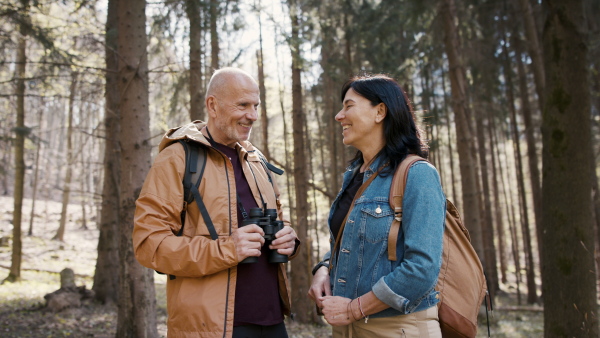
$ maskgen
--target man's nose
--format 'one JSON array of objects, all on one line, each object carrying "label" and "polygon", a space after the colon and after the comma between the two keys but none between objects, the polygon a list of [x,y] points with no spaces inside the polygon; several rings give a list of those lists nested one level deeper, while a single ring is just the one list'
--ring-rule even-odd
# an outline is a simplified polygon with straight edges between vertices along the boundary
[{"label": "man's nose", "polygon": [[256,121],[258,118],[258,107],[253,107],[247,115],[246,113],[246,116],[249,120],[254,121]]}]

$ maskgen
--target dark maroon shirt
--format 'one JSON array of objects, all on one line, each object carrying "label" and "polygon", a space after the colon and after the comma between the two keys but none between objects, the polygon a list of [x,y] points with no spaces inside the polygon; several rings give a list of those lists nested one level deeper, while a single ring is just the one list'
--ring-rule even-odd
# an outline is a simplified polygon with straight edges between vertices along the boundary
[{"label": "dark maroon shirt", "polygon": [[[268,246],[264,244],[258,263],[238,264],[234,312],[234,326],[247,325],[274,325],[283,322],[283,313],[278,284],[278,264],[268,263]],[[257,204],[250,189],[249,183],[244,175],[236,150],[221,144],[216,143],[213,145],[230,159],[234,169],[237,193],[245,210],[249,212],[250,208],[258,208]],[[243,218],[240,208],[238,206],[238,226],[241,227]]]}]

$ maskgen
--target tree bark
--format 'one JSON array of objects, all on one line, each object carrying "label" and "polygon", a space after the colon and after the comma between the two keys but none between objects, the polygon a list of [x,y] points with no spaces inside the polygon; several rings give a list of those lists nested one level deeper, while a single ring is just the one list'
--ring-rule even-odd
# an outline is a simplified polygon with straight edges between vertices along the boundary
[{"label": "tree bark", "polygon": [[120,99],[120,131],[119,136],[121,151],[120,181],[119,246],[120,265],[119,274],[119,302],[117,324],[117,337],[157,337],[156,316],[156,304],[153,271],[143,267],[135,260],[132,245],[133,218],[135,207],[135,203],[151,164],[151,153],[149,125],[147,41],[146,30],[145,0],[130,0],[118,2],[118,51],[119,57],[118,68]]},{"label": "tree bark", "polygon": [[[299,32],[300,28],[299,15],[299,7],[295,0],[288,0],[292,27],[290,46],[292,59],[292,102],[293,141],[295,194],[296,200],[296,222],[295,227],[299,240],[307,244],[308,220],[308,206],[306,155],[304,151],[303,109],[302,96],[300,41]],[[310,271],[310,260],[309,245],[302,245],[297,257],[292,263],[292,300],[296,314],[296,320],[301,323],[309,323],[313,316],[314,308],[306,296],[308,292]]]},{"label": "tree bark", "polygon": [[477,188],[476,158],[472,150],[474,140],[469,123],[466,75],[462,59],[458,32],[454,22],[456,18],[454,0],[440,0],[439,13],[443,22],[445,33],[444,42],[450,69],[449,74],[452,92],[452,106],[454,110],[457,139],[457,147],[462,187],[462,199],[464,222],[471,236],[472,244],[480,259],[484,260],[484,254],[483,250],[479,195]]},{"label": "tree bark", "polygon": [[200,11],[200,4],[199,0],[185,0],[185,8],[189,23],[189,84],[190,106],[190,120],[204,120],[204,101],[202,65],[202,48],[201,44],[202,30],[202,25]]},{"label": "tree bark", "polygon": [[548,0],[543,3],[548,14],[544,25],[543,44],[545,59],[544,67],[546,76],[545,96],[542,125],[543,153],[542,216],[544,248],[549,248],[543,251],[542,282],[544,301],[544,337],[578,336],[599,337],[594,248],[591,191],[592,186],[590,168],[591,138],[587,32],[585,25],[584,1],[564,1]]},{"label": "tree bark", "polygon": [[94,277],[93,289],[96,300],[102,303],[116,302],[119,298],[119,260],[118,243],[120,166],[120,149],[118,136],[120,132],[119,121],[120,117],[119,108],[118,63],[117,47],[118,33],[117,8],[119,0],[109,0],[108,4],[107,19],[105,27],[105,47],[106,77],[105,84],[104,147],[102,201],[102,205],[99,217],[99,229],[98,252]]}]

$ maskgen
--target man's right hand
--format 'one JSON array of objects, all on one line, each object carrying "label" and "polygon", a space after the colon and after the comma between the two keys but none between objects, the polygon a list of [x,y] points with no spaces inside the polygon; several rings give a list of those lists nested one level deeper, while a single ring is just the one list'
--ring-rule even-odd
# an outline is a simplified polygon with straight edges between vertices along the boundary
[{"label": "man's right hand", "polygon": [[239,263],[246,258],[253,256],[258,257],[261,253],[261,249],[264,244],[264,231],[257,224],[250,224],[241,227],[232,232],[232,237],[235,244],[238,261]]}]

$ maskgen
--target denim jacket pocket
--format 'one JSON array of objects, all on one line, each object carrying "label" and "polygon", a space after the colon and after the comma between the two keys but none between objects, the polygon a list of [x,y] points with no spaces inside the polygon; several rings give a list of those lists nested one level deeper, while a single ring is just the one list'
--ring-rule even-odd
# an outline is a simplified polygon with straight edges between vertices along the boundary
[{"label": "denim jacket pocket", "polygon": [[393,213],[387,201],[374,201],[361,204],[361,232],[364,236],[365,240],[370,243],[379,243],[383,241],[387,241],[389,231],[393,216]]}]

